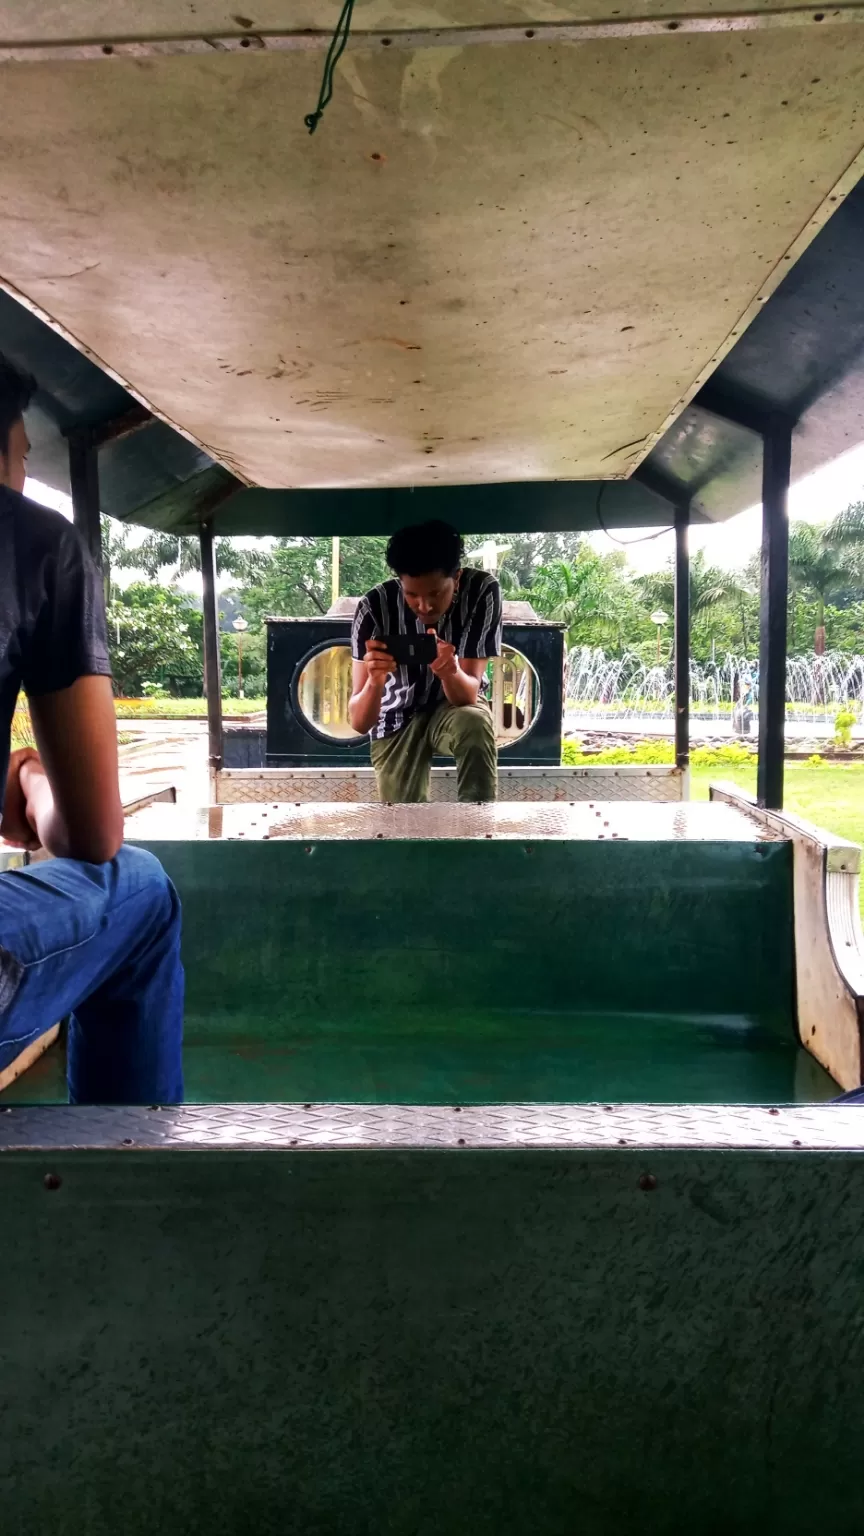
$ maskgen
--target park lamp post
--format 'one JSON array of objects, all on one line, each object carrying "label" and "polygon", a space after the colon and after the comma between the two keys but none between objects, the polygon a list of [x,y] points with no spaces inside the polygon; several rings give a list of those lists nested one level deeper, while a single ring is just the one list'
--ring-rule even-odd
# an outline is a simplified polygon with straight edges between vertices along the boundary
[{"label": "park lamp post", "polygon": [[238,641],[238,695],[240,699],[244,698],[242,666],[242,651],[243,635],[249,628],[248,622],[239,614],[232,622],[232,628],[236,632]]},{"label": "park lamp post", "polygon": [[668,622],[668,616],[664,610],[657,608],[650,616],[651,622],[657,626],[657,663],[660,664],[661,660],[661,640],[663,628]]}]

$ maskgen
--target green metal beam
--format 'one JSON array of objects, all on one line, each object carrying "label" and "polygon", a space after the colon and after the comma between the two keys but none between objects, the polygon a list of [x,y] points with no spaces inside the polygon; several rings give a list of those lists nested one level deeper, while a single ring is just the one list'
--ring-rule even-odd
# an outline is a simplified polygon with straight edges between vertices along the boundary
[{"label": "green metal beam", "polygon": [[[556,481],[410,488],[293,490],[240,489],[214,513],[213,524],[216,535],[353,535],[388,534],[406,524],[440,517],[470,534],[532,530],[562,531],[671,526],[673,515],[667,500],[647,485],[634,479],[627,481]],[[176,497],[136,512],[128,519],[180,533],[197,532],[198,522],[194,506],[187,510]],[[692,520],[704,521],[696,508]]]}]

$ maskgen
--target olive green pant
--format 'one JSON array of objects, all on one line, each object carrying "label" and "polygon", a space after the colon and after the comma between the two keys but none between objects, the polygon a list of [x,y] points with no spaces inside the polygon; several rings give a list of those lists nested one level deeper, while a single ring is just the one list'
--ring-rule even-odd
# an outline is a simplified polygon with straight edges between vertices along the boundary
[{"label": "olive green pant", "polygon": [[458,800],[465,802],[494,801],[497,797],[497,751],[491,712],[486,705],[458,706],[443,702],[428,714],[418,713],[401,730],[386,738],[371,741],[371,757],[376,776],[380,801],[387,803],[421,803],[429,800],[430,772],[433,756],[441,754],[454,757],[456,763]]}]

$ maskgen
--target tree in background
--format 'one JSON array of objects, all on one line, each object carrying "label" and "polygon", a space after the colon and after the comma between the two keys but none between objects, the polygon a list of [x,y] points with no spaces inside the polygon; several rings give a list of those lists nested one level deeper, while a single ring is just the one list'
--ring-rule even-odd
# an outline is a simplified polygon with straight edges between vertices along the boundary
[{"label": "tree in background", "polygon": [[[700,549],[690,562],[690,610],[692,619],[719,606],[735,594],[739,578],[729,572],[707,564],[704,554]],[[662,607],[671,614],[674,610],[675,591],[674,580],[674,564],[670,558],[666,569],[634,578],[634,585],[642,595],[646,608]]]},{"label": "tree in background", "polygon": [[790,587],[817,607],[812,647],[817,654],[824,654],[826,607],[834,600],[858,600],[864,595],[864,503],[855,503],[827,524],[818,526],[799,521],[791,527],[789,542]]},{"label": "tree in background", "polygon": [[493,543],[501,551],[498,574],[505,594],[525,593],[531,589],[539,569],[559,561],[575,562],[585,541],[580,533],[523,533],[519,534],[493,534],[478,542],[478,538],[466,538],[467,553],[466,564],[479,563],[482,543]]},{"label": "tree in background", "polygon": [[118,594],[107,610],[109,649],[116,692],[121,696],[136,697],[160,687],[177,694],[200,693],[202,673],[201,618],[182,595],[170,589],[149,583],[134,583]]},{"label": "tree in background", "polygon": [[[200,541],[194,537],[178,536],[156,531],[148,534],[136,545],[131,548],[125,540],[118,545],[115,563],[120,568],[142,571],[150,581],[157,581],[162,573],[170,571],[169,581],[174,583],[187,574],[201,571]],[[263,551],[239,549],[231,538],[216,538],[215,545],[217,575],[227,574],[243,580],[250,579],[268,558]]]},{"label": "tree in background", "polygon": [[[746,571],[732,572],[709,564],[701,550],[690,561],[691,650],[695,660],[704,661],[729,651],[748,656],[758,639],[758,602],[752,580]],[[633,582],[647,611],[658,606],[672,615],[674,611],[674,562],[670,559],[664,570],[634,578]]]},{"label": "tree in background", "polygon": [[864,649],[864,602],[851,602],[841,608],[829,603],[821,607],[814,601],[809,601],[799,592],[790,592],[787,648],[790,656],[812,655],[814,638],[821,617],[824,624],[825,651],[836,651],[859,655]]},{"label": "tree in background", "polygon": [[102,564],[106,607],[111,603],[113,590],[112,571],[123,563],[123,558],[128,547],[128,527],[119,521],[102,514],[100,520]]},{"label": "tree in background", "polygon": [[634,603],[632,584],[626,577],[626,560],[623,554],[600,554],[589,545],[582,544],[573,560],[556,560],[536,570],[532,587],[524,594],[541,616],[565,625],[568,648],[579,645],[620,647],[636,642],[640,635],[640,617]]},{"label": "tree in background", "polygon": [[[331,604],[332,582],[332,540],[326,537],[282,538],[238,584],[249,618],[258,624],[268,615],[307,617],[326,614]],[[344,595],[360,596],[390,574],[385,561],[386,537],[342,538],[340,556],[340,590]]]}]

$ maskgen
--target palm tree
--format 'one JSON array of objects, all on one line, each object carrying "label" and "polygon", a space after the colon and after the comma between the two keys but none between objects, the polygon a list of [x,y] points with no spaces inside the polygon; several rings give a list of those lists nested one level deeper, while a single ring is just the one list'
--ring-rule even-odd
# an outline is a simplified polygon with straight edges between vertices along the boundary
[{"label": "palm tree", "polygon": [[604,557],[589,547],[583,545],[574,561],[556,560],[537,569],[531,589],[517,594],[526,597],[543,617],[566,625],[568,648],[578,642],[576,630],[588,620],[594,620],[601,629],[614,633],[621,617],[619,610],[625,594],[620,569],[614,558]]},{"label": "palm tree", "polygon": [[751,622],[754,630],[753,641],[758,637],[759,557],[755,561],[749,564],[741,571],[729,573],[726,598],[730,605],[735,610],[740,628],[740,650],[742,655],[749,655],[751,643]]},{"label": "palm tree", "polygon": [[[576,533],[531,533],[515,534],[490,534],[487,539],[503,550],[497,575],[507,596],[527,600],[526,594],[530,591],[540,569],[562,560],[572,564],[576,562],[584,543],[583,535]],[[467,563],[475,563],[470,554]]]},{"label": "palm tree", "polygon": [[110,604],[112,596],[112,569],[123,565],[128,542],[128,529],[126,525],[102,513],[100,520],[103,580],[106,606]]},{"label": "palm tree", "polygon": [[818,526],[803,522],[795,523],[790,530],[789,547],[789,569],[791,586],[816,605],[816,624],[814,638],[814,651],[821,656],[825,649],[825,608],[831,601],[861,587],[864,570],[864,503],[856,503],[847,508],[827,524]]},{"label": "palm tree", "polygon": [[[692,619],[738,596],[740,580],[734,573],[706,564],[704,552],[699,550],[690,562],[690,608]],[[635,582],[647,607],[661,607],[671,611],[674,607],[675,588],[673,563],[671,558],[665,570],[637,577]]]},{"label": "palm tree", "polygon": [[864,502],[857,502],[850,505],[836,516],[826,527],[824,531],[827,542],[853,553],[859,562],[864,556]]}]

